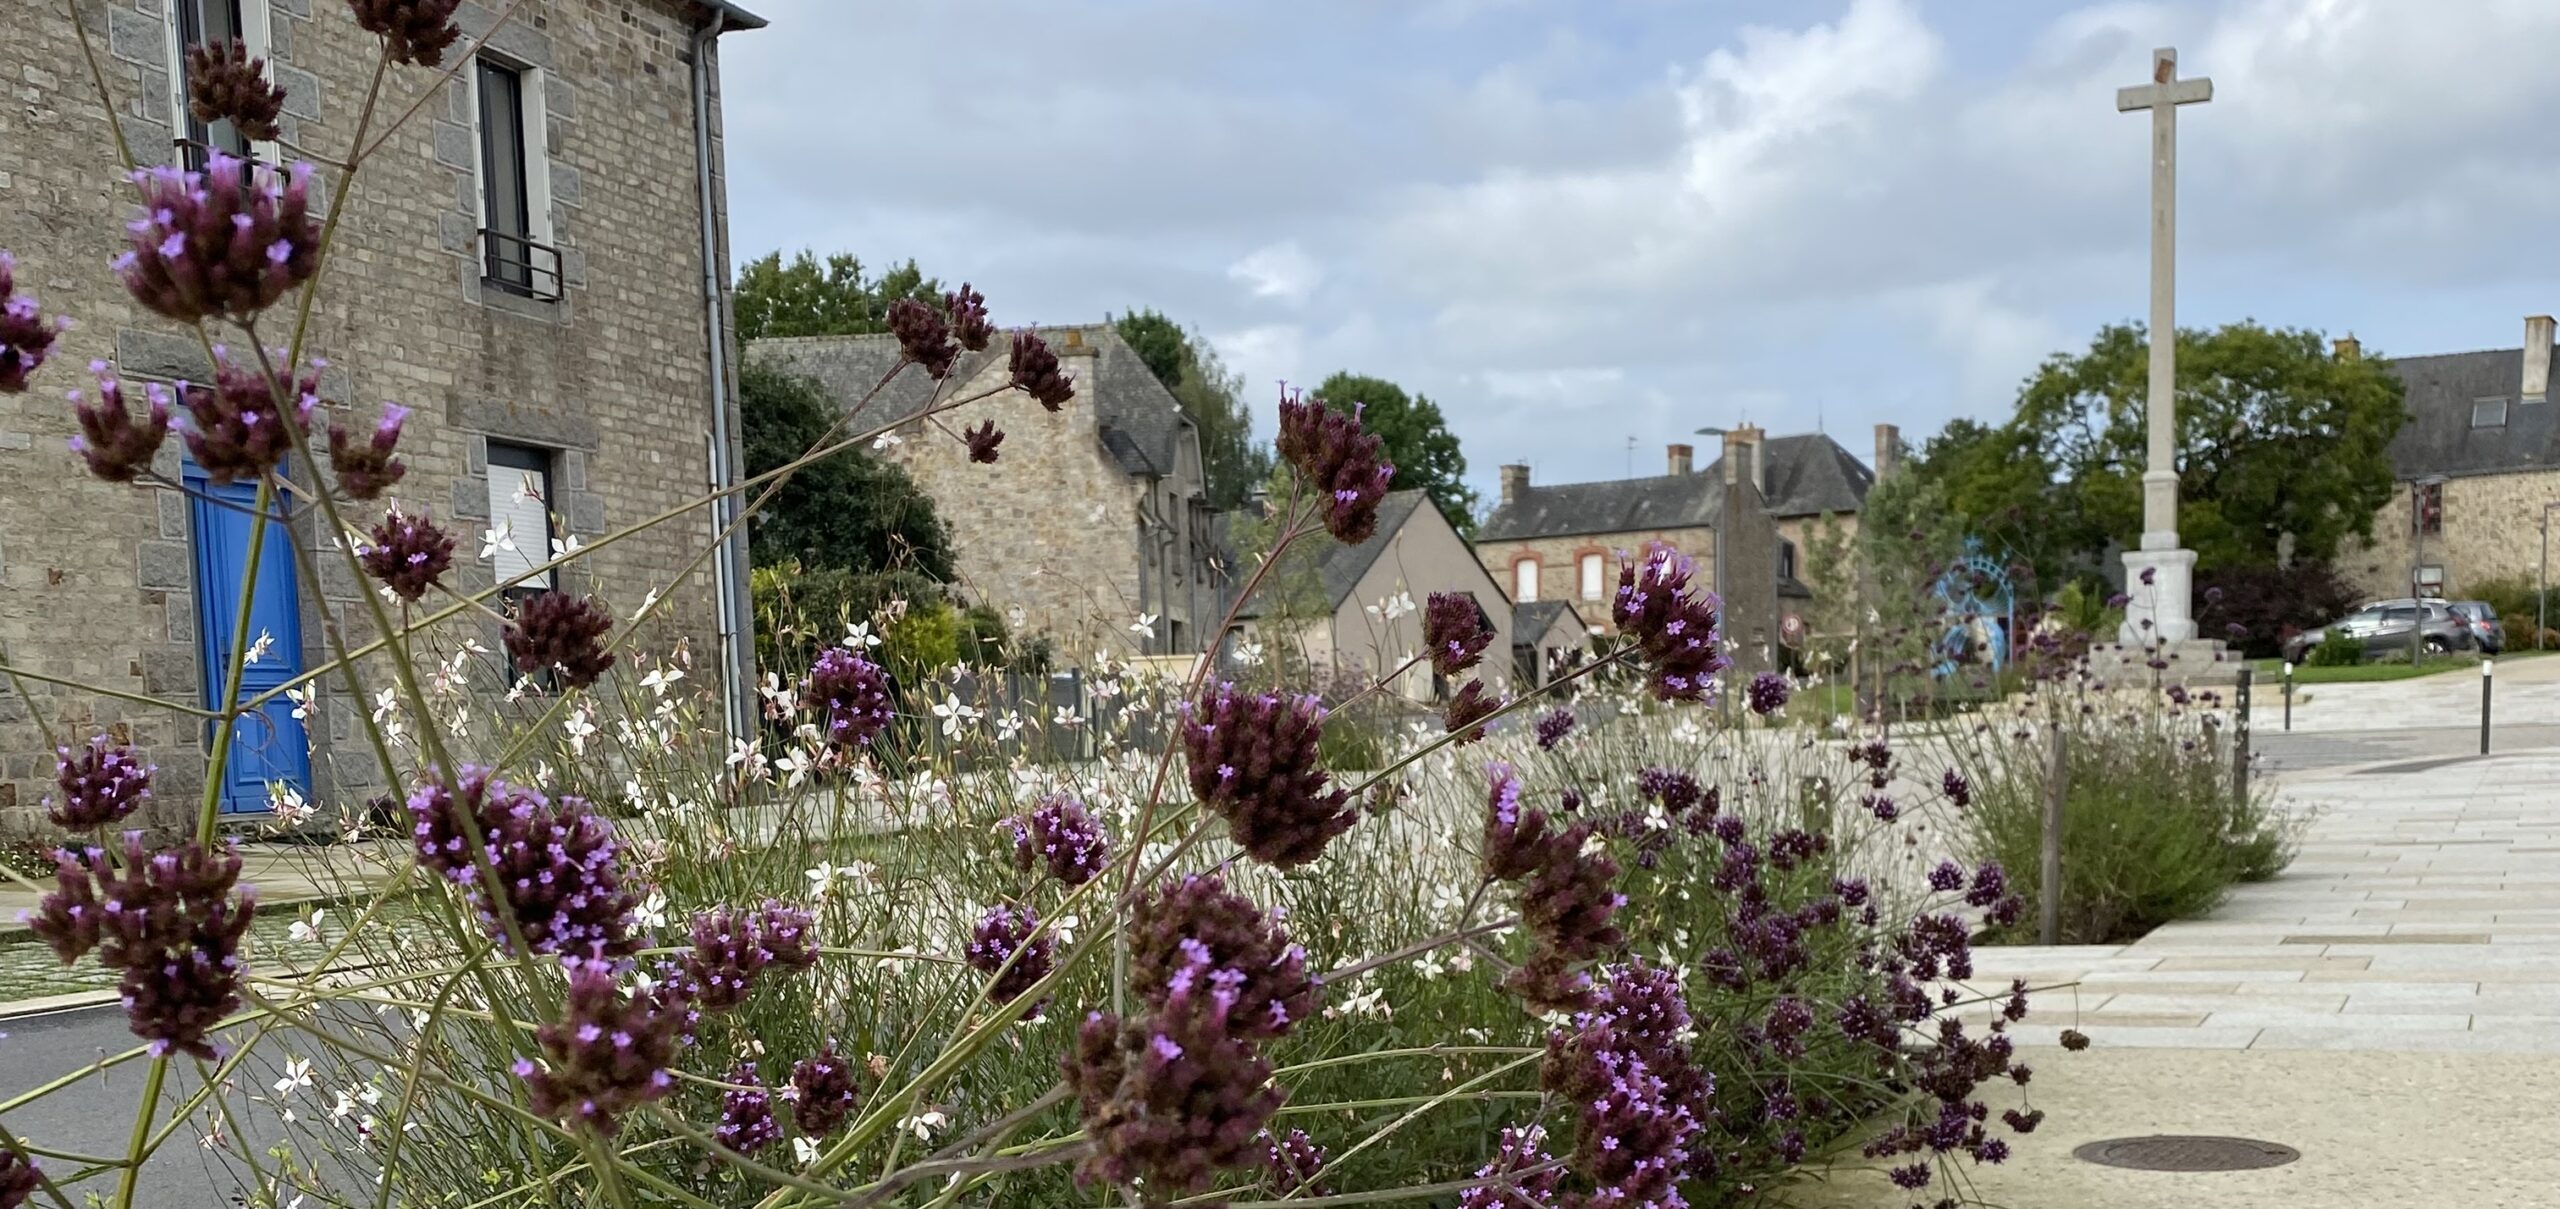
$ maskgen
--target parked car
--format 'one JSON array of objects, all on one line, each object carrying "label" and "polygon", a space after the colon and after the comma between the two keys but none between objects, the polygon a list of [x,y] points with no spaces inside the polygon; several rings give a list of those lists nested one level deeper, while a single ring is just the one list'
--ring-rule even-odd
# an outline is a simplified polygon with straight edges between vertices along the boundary
[{"label": "parked car", "polygon": [[2285,661],[2299,663],[2334,630],[2360,641],[2367,659],[2410,650],[2412,628],[2418,630],[2420,645],[2430,654],[2477,648],[2478,641],[2469,622],[2444,601],[2402,598],[2368,603],[2334,622],[2298,634],[2283,647]]},{"label": "parked car", "polygon": [[2474,635],[2477,647],[2483,654],[2494,656],[2503,653],[2506,635],[2501,621],[2494,607],[2483,601],[2452,601],[2450,607],[2455,614],[2465,619]]}]

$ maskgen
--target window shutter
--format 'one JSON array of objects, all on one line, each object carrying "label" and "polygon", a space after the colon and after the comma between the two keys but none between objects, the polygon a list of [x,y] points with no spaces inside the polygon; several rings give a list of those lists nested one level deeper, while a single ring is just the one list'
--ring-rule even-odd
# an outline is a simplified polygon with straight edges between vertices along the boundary
[{"label": "window shutter", "polygon": [[1600,600],[1603,592],[1603,577],[1604,559],[1599,553],[1581,555],[1579,568],[1581,597],[1586,601]]},{"label": "window shutter", "polygon": [[[493,558],[496,581],[503,584],[551,560],[547,472],[500,465],[493,461],[489,468],[488,485],[491,528],[505,527],[515,549],[498,548]],[[553,587],[553,571],[546,570],[517,585],[524,588],[547,589]]]},{"label": "window shutter", "polygon": [[1524,603],[1536,600],[1539,574],[1539,563],[1534,559],[1525,559],[1515,563],[1515,601]]}]

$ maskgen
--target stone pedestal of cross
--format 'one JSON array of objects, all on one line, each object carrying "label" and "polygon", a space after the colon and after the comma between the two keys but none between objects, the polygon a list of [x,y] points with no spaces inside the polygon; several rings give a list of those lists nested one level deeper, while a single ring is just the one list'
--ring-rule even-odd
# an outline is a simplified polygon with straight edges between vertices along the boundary
[{"label": "stone pedestal of cross", "polygon": [[2178,480],[2175,458],[2175,328],[2174,307],[2176,123],[2178,106],[2210,101],[2213,92],[2210,79],[2177,79],[2175,48],[2154,50],[2152,83],[2118,90],[2118,111],[2149,110],[2152,118],[2151,257],[2146,469],[2144,476],[2144,528],[2138,548],[2125,552],[2128,604],[2121,640],[2128,645],[2184,644],[2198,636],[2192,609],[2194,551],[2182,549],[2178,532]]}]

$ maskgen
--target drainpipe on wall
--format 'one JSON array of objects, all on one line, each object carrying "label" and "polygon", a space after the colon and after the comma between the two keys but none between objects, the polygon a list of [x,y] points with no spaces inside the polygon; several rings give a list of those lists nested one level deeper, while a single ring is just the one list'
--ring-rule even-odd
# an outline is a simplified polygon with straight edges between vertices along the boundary
[{"label": "drainpipe on wall", "polygon": [[[729,10],[717,5],[708,21],[693,38],[691,82],[702,249],[703,291],[708,336],[711,389],[710,475],[715,497],[711,510],[714,535],[729,531],[741,511],[733,490],[738,479],[730,397],[729,330],[720,277],[719,219],[711,154],[709,55],[717,38],[728,26]],[[753,655],[751,621],[746,602],[746,535],[742,526],[730,534],[713,560],[724,703],[730,739],[737,740],[753,733],[755,722],[750,694]]]}]

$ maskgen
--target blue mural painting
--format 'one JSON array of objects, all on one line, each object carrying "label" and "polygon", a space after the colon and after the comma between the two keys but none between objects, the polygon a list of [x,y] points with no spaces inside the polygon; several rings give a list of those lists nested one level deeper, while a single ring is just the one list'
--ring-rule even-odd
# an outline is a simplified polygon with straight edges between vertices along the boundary
[{"label": "blue mural painting", "polygon": [[1997,672],[2007,661],[2016,619],[2015,587],[2005,561],[1986,554],[1980,538],[1966,538],[1963,554],[1951,562],[1934,584],[1934,592],[1942,607],[1940,635],[1934,645],[1939,658],[1933,673],[1940,677],[1952,676],[1963,665],[1983,666]]}]

